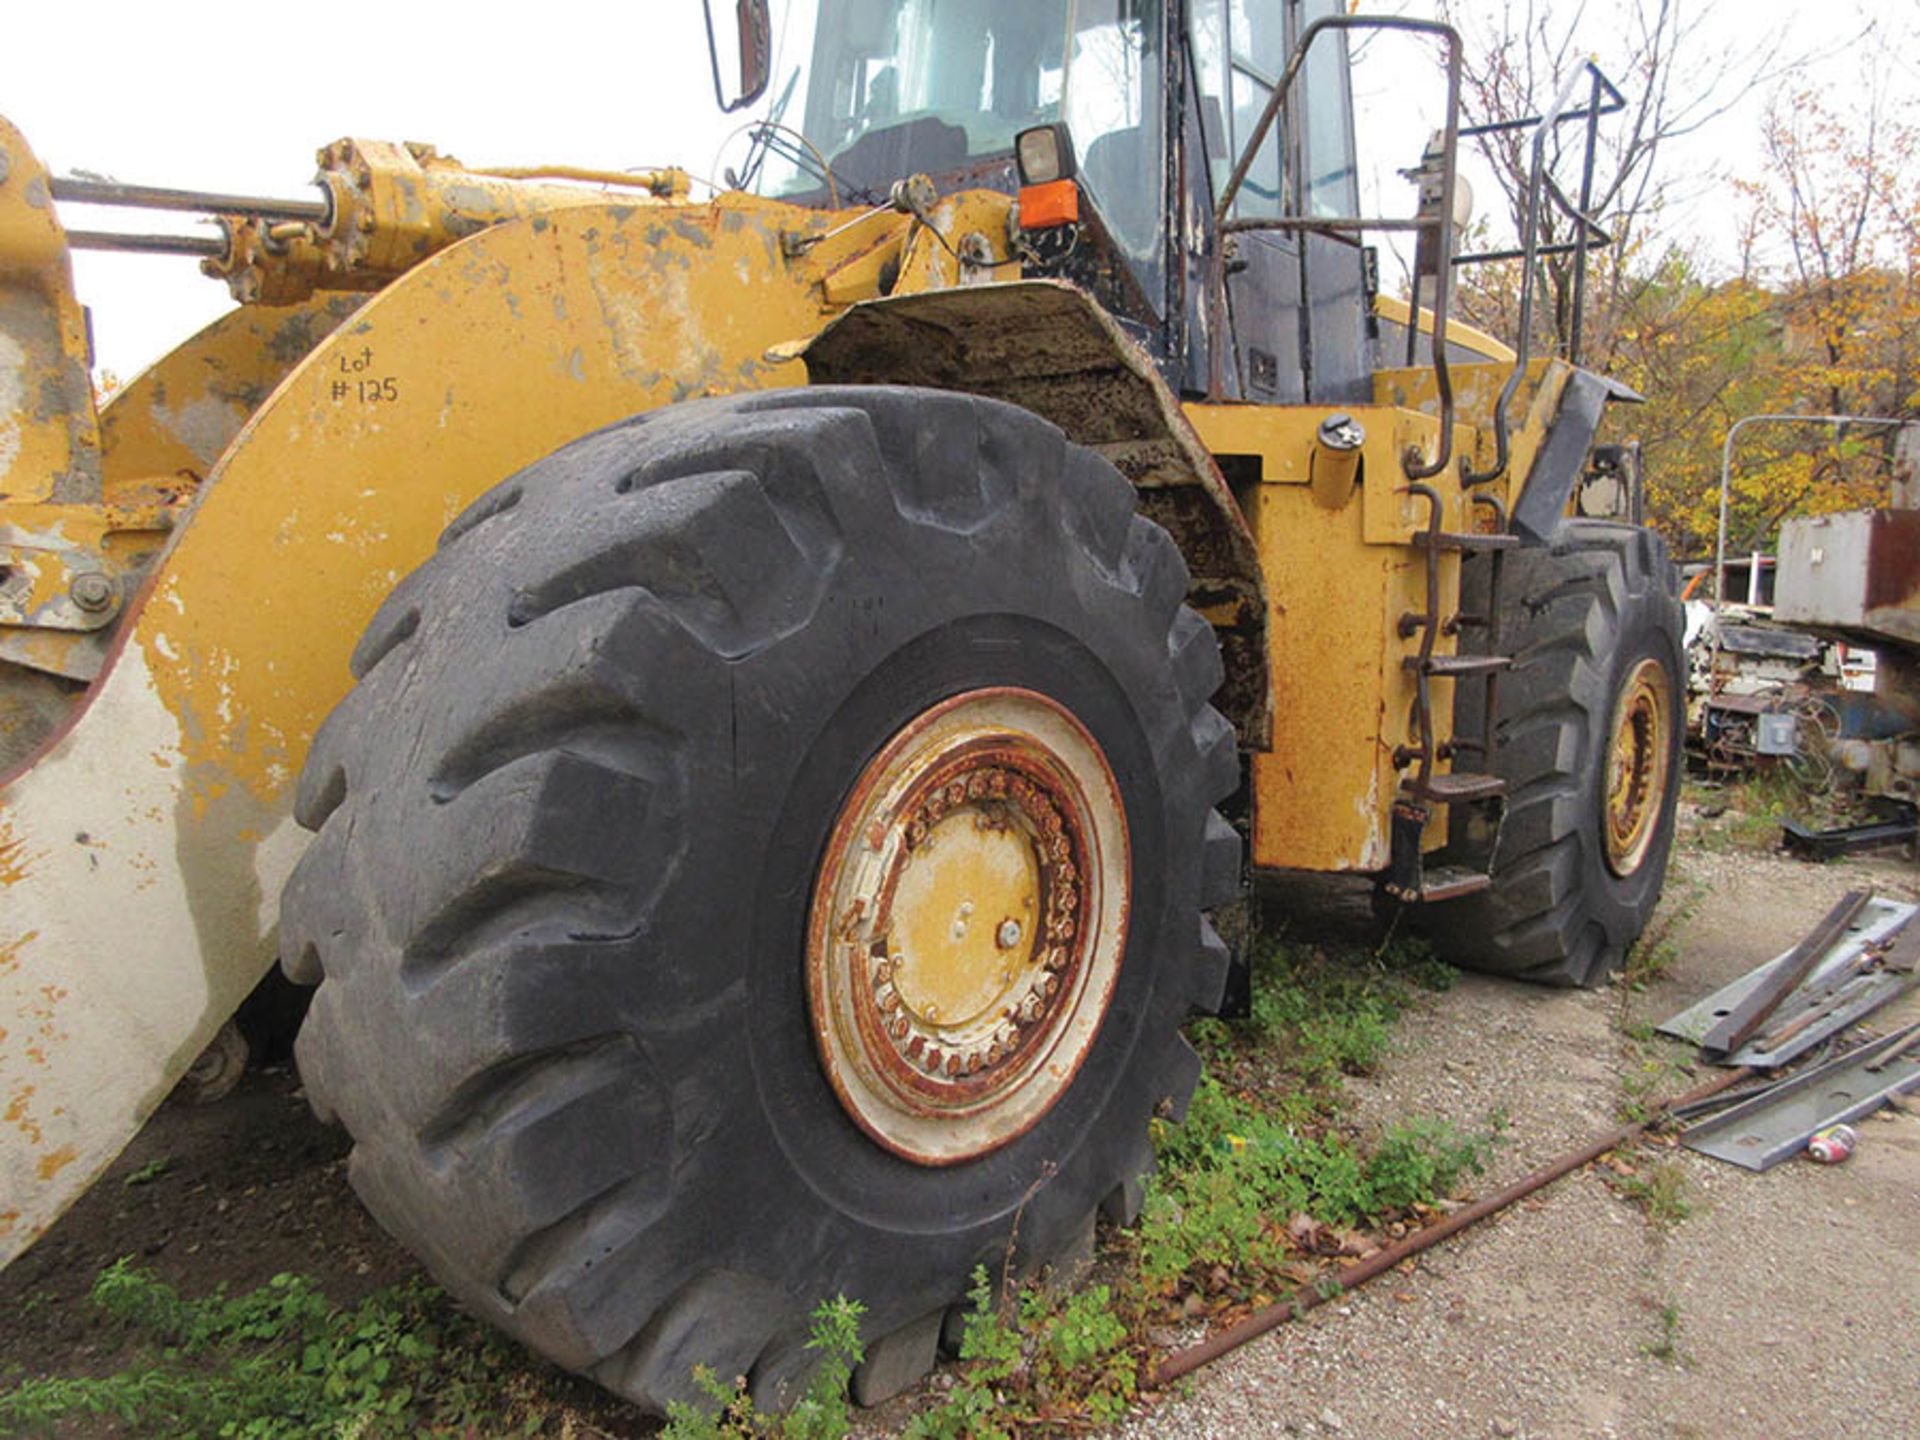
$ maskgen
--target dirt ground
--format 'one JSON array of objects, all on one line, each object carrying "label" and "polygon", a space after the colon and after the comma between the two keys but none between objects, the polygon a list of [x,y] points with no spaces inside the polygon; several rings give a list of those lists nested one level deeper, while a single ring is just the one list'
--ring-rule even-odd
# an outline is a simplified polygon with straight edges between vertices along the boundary
[{"label": "dirt ground", "polygon": [[[1660,1226],[1588,1169],[1389,1276],[1237,1352],[1125,1428],[1127,1436],[1520,1436],[1561,1437],[1848,1436],[1913,1434],[1920,1367],[1920,1117],[1895,1113],[1862,1123],[1859,1152],[1838,1168],[1793,1161],[1760,1176],[1676,1149],[1647,1155],[1679,1166],[1691,1217]],[[169,1103],[97,1187],[31,1252],[0,1276],[0,1373],[99,1370],[112,1362],[121,1340],[84,1302],[93,1276],[128,1253],[190,1292],[254,1286],[287,1269],[316,1274],[336,1301],[350,1301],[415,1269],[359,1208],[344,1180],[344,1138],[312,1121],[291,1073],[254,1073],[228,1100],[198,1108]],[[1626,1080],[1647,1057],[1622,1034],[1625,1023],[1661,1019],[1793,943],[1848,889],[1866,884],[1893,898],[1920,899],[1920,871],[1912,862],[1855,860],[1827,866],[1686,847],[1667,890],[1678,957],[1645,991],[1545,992],[1468,976],[1403,1020],[1394,1057],[1373,1076],[1348,1082],[1359,1118],[1377,1123],[1426,1113],[1477,1126],[1496,1110],[1508,1118],[1507,1140],[1480,1191],[1523,1174],[1616,1122]],[[1325,889],[1277,899],[1301,937],[1365,930],[1364,898]],[[594,1408],[598,1433],[648,1434],[651,1424]],[[883,1433],[904,1420],[909,1402],[868,1414],[862,1433]],[[1920,1000],[1884,1020],[1920,1018]]]}]

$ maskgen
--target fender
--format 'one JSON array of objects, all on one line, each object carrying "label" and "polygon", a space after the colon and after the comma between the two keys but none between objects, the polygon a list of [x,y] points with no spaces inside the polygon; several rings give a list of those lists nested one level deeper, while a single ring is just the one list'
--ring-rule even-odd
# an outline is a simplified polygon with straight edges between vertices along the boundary
[{"label": "fender", "polygon": [[1270,742],[1273,706],[1266,640],[1266,597],[1258,551],[1244,517],[1210,452],[1149,358],[1086,293],[1063,281],[1029,280],[898,295],[857,304],[830,325],[803,351],[812,383],[907,384],[963,391],[1019,404],[1059,426],[1072,440],[1102,452],[1138,488],[1140,511],[1172,534],[1191,570],[1188,604],[1215,624],[1227,677],[1214,703],[1235,725],[1244,748],[1265,749]]}]

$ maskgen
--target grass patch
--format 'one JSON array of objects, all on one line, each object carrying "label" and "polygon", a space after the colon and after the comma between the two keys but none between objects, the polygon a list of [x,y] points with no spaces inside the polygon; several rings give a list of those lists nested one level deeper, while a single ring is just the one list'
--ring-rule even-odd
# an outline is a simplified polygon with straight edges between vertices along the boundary
[{"label": "grass patch", "polygon": [[1135,1238],[1141,1278],[1151,1291],[1168,1298],[1195,1293],[1243,1300],[1302,1280],[1297,1262],[1360,1243],[1337,1232],[1407,1215],[1447,1197],[1464,1174],[1482,1172],[1494,1135],[1462,1133],[1442,1120],[1418,1120],[1392,1125],[1368,1148],[1329,1125],[1314,1133],[1264,1111],[1257,1101],[1230,1093],[1209,1077],[1197,1089],[1185,1126],[1161,1130],[1157,1146],[1162,1170],[1151,1187]]},{"label": "grass patch", "polygon": [[1874,817],[1873,806],[1856,789],[1830,786],[1831,773],[1811,784],[1790,766],[1775,764],[1717,784],[1688,779],[1682,795],[1694,809],[1684,837],[1709,854],[1772,852],[1781,846],[1781,826],[1790,819],[1818,830],[1868,821]]},{"label": "grass patch", "polygon": [[1137,1394],[1145,1358],[1136,1340],[1142,1318],[1135,1293],[1101,1284],[1065,1298],[1030,1289],[999,1299],[983,1268],[976,1271],[970,1312],[966,1316],[956,1381],[939,1402],[917,1415],[903,1433],[907,1440],[1008,1440],[1025,1433],[1054,1433],[1115,1424],[1126,1415]]},{"label": "grass patch", "polygon": [[1458,975],[1419,940],[1402,941],[1371,955],[1264,939],[1256,942],[1249,960],[1253,970],[1252,1014],[1243,1021],[1197,1020],[1188,1027],[1189,1036],[1216,1071],[1244,1060],[1272,1072],[1310,1106],[1324,1103],[1344,1075],[1368,1073],[1388,1054],[1394,1022],[1420,992],[1449,989]]},{"label": "grass patch", "polygon": [[459,1314],[441,1292],[419,1279],[380,1291],[354,1307],[335,1307],[309,1278],[284,1273],[245,1295],[189,1298],[126,1258],[102,1271],[91,1292],[91,1303],[123,1325],[138,1349],[134,1363],[108,1376],[27,1378],[0,1394],[0,1435],[89,1420],[115,1420],[131,1434],[236,1436],[259,1440],[325,1435],[538,1434],[562,1412],[521,1355],[492,1330]]},{"label": "grass patch", "polygon": [[1387,1243],[1387,1232],[1422,1225],[1466,1175],[1482,1170],[1501,1126],[1468,1134],[1441,1120],[1413,1118],[1366,1138],[1339,1124],[1342,1081],[1377,1066],[1391,1048],[1394,1023],[1423,990],[1446,989],[1455,974],[1420,943],[1404,943],[1370,955],[1264,941],[1255,948],[1253,1013],[1244,1021],[1196,1020],[1188,1030],[1208,1065],[1183,1124],[1155,1122],[1158,1169],[1136,1227],[1109,1237],[1110,1281],[1068,1298],[1029,1288],[998,1295],[984,1273],[977,1276],[960,1360],[944,1394],[906,1432],[919,1440],[1000,1439],[1034,1433],[1069,1433],[1114,1423],[1132,1408],[1169,1327],[1205,1315],[1227,1320],[1307,1286],[1338,1293],[1340,1264]]}]

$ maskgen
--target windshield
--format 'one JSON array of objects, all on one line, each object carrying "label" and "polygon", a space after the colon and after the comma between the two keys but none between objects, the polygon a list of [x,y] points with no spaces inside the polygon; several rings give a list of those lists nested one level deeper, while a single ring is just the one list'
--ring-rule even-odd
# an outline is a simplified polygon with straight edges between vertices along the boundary
[{"label": "windshield", "polygon": [[879,200],[893,180],[918,172],[938,174],[1010,152],[1018,131],[1064,118],[1081,159],[1083,178],[1125,249],[1143,256],[1155,247],[1161,210],[1161,0],[791,0],[774,8],[775,60],[763,118],[781,127],[738,180],[763,193],[798,197],[827,189],[826,170],[842,203]]}]

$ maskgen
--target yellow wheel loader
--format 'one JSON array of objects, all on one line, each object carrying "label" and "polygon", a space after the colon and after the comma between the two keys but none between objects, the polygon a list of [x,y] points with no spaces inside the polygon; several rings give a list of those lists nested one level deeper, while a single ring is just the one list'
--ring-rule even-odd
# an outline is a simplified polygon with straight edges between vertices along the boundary
[{"label": "yellow wheel loader", "polygon": [[[760,106],[720,190],[696,200],[687,173],[475,170],[424,146],[346,139],[323,149],[310,198],[204,195],[55,176],[0,123],[0,1257],[26,1248],[110,1161],[277,961],[312,996],[296,1054],[313,1105],[352,1132],[351,1181],[372,1212],[464,1303],[563,1364],[650,1408],[687,1395],[702,1362],[776,1405],[807,1370],[807,1313],[835,1292],[867,1305],[866,1401],[921,1374],[976,1263],[1046,1264],[1139,1205],[1153,1118],[1179,1116],[1200,1069],[1180,1024],[1219,1005],[1237,964],[1211,920],[1242,898],[1247,867],[1368,874],[1461,963],[1557,984],[1601,979],[1645,925],[1667,865],[1681,718],[1679,624],[1664,547],[1630,520],[1630,454],[1593,443],[1611,382],[1453,323],[1459,39],[1441,24],[1347,16],[1334,0],[1229,7],[1223,0],[740,0],[708,24],[722,104]],[[96,409],[68,252],[82,246],[188,251],[242,303]],[[1411,217],[1359,213],[1346,49],[1353,32],[1386,27],[1423,35],[1444,59],[1448,120],[1423,159]],[[64,202],[200,210],[220,218],[218,241],[66,230]],[[1531,275],[1544,203],[1595,226],[1540,169],[1541,135],[1613,103],[1598,72],[1540,118],[1521,259]],[[1368,232],[1413,238],[1413,295],[1380,296]]]}]

